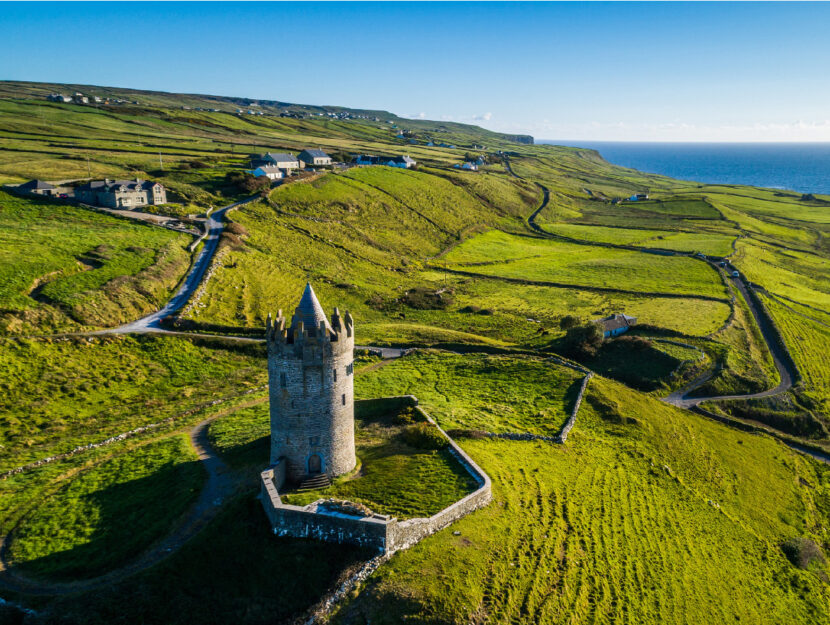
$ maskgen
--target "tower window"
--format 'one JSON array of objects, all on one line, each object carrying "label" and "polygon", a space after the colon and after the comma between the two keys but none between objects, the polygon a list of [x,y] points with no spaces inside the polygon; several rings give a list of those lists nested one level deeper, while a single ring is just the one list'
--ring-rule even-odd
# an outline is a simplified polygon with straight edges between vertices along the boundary
[{"label": "tower window", "polygon": [[344,394],[343,393],[341,398],[342,400],[342,405],[346,406],[346,395]]},{"label": "tower window", "polygon": [[281,372],[280,375],[280,386],[284,388],[287,386],[287,376],[285,372]]},{"label": "tower window", "polygon": [[353,363],[351,363],[346,366],[346,374],[348,375],[352,375],[353,373],[354,368],[353,367]]},{"label": "tower window", "polygon": [[337,368],[333,369],[333,379],[336,383],[337,380]]}]

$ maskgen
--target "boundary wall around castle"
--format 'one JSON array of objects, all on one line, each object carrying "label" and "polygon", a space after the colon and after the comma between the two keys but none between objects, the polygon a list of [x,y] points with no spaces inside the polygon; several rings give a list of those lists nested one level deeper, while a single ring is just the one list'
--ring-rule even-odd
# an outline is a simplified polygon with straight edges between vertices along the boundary
[{"label": "boundary wall around castle", "polygon": [[378,514],[362,517],[321,511],[316,502],[307,506],[295,506],[283,503],[279,495],[279,490],[285,482],[285,462],[280,462],[261,473],[261,499],[275,535],[303,538],[313,538],[327,542],[351,544],[375,549],[384,554],[390,554],[409,547],[475,510],[487,505],[491,499],[491,481],[481,468],[440,428],[430,416],[417,405],[418,401],[413,395],[355,401],[355,412],[359,415],[379,414],[411,405],[426,420],[434,425],[448,440],[451,453],[477,482],[476,490],[429,518],[417,518],[400,521],[396,518]]}]

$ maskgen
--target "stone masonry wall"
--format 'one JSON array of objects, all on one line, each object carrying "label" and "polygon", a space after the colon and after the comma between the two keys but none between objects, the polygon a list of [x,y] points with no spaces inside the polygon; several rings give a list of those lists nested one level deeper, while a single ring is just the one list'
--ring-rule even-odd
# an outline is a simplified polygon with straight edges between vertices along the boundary
[{"label": "stone masonry wall", "polygon": [[[475,510],[488,504],[491,498],[491,480],[466,453],[439,427],[440,431],[449,441],[451,452],[477,482],[478,486],[475,491],[429,518],[421,518],[402,521],[382,515],[376,515],[360,518],[342,515],[334,516],[317,511],[316,503],[301,507],[282,503],[279,493],[283,468],[280,463],[262,472],[261,499],[275,535],[320,539],[327,542],[355,544],[376,549],[383,553],[389,554],[408,547]],[[414,406],[426,420],[438,427],[432,418],[417,406],[417,399],[413,395],[358,402],[359,410],[375,412],[399,406]]]}]

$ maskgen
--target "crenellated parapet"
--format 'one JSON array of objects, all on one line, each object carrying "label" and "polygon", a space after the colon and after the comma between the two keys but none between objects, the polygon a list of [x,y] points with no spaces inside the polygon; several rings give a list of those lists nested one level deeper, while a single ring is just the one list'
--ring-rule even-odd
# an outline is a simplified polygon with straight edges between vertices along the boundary
[{"label": "crenellated parapet", "polygon": [[275,319],[269,312],[266,322],[266,339],[269,353],[280,354],[292,354],[296,357],[316,355],[321,357],[354,352],[354,320],[348,311],[341,317],[339,310],[335,308],[330,321],[320,320],[316,326],[307,326],[304,320],[295,314],[290,325],[286,325],[286,320],[280,308]]}]

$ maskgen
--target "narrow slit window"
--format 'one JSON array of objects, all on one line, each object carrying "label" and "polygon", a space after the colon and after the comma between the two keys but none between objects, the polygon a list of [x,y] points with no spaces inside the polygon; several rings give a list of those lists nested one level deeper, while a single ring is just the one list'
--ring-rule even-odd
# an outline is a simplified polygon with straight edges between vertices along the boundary
[{"label": "narrow slit window", "polygon": [[341,398],[342,400],[342,405],[346,406],[346,395],[344,394],[343,393]]},{"label": "narrow slit window", "polygon": [[285,372],[281,372],[280,375],[280,386],[284,388],[287,386],[287,376]]}]

